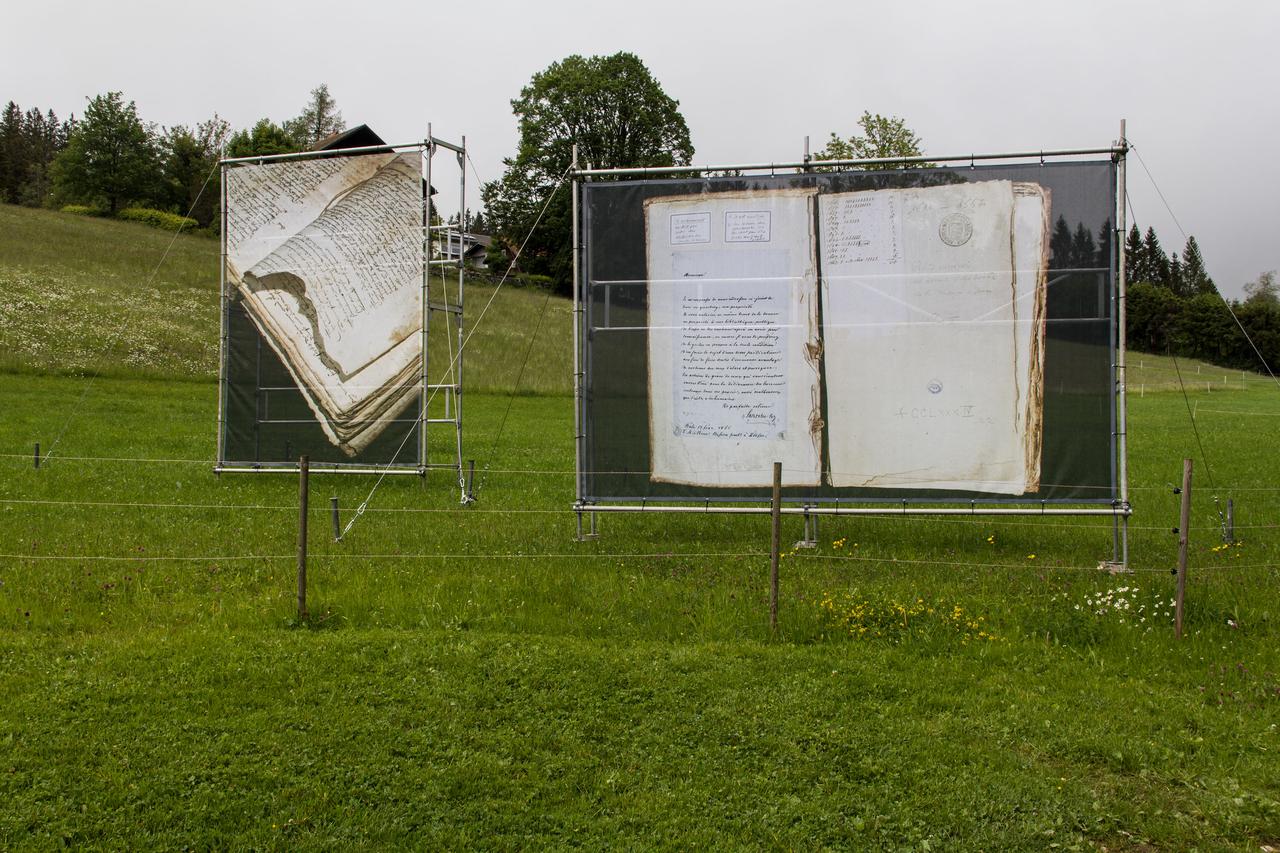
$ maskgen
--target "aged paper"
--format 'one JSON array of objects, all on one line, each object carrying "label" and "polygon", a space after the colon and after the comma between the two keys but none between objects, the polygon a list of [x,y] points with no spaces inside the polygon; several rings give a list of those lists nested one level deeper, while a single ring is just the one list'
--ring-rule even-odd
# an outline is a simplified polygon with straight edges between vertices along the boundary
[{"label": "aged paper", "polygon": [[822,265],[823,325],[831,484],[838,487],[889,487],[1022,494],[1039,486],[1039,372],[1042,364],[1043,282],[1043,230],[1038,224],[1047,214],[1047,197],[1027,190],[1017,195],[1011,181],[991,181],[924,188],[880,190],[819,196],[818,205]]},{"label": "aged paper", "polygon": [[782,462],[786,485],[815,485],[820,482],[821,434],[813,209],[813,190],[711,193],[648,200],[645,207],[648,284],[650,443],[653,481],[725,487],[770,486],[774,461]]},{"label": "aged paper", "polygon": [[227,176],[227,272],[255,323],[288,368],[329,439],[350,456],[360,451],[412,402],[421,385],[417,380],[421,362],[422,210],[420,155],[415,152],[288,161],[231,169]]}]

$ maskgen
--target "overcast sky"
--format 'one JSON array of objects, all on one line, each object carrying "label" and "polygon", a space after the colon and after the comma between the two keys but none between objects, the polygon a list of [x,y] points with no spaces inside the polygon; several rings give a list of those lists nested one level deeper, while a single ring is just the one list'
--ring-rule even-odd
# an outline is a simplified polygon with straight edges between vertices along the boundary
[{"label": "overcast sky", "polygon": [[[496,178],[518,138],[509,103],[535,72],[570,54],[636,53],[680,106],[689,126],[699,165],[799,159],[806,134],[819,149],[831,131],[850,136],[863,110],[903,117],[931,155],[1108,146],[1118,135],[1120,118],[1178,221],[1200,244],[1210,272],[1226,295],[1239,296],[1243,283],[1280,266],[1280,41],[1280,4],[1258,0],[1143,2],[1083,0],[983,2],[953,0],[700,3],[693,0],[562,2],[287,2],[232,0],[187,5],[182,0],[46,1],[7,8],[0,60],[0,100],[80,115],[88,96],[115,89],[136,102],[142,119],[165,125],[198,123],[215,112],[242,128],[265,116],[280,122],[299,113],[313,87],[327,82],[348,124],[367,123],[392,143],[421,139],[429,121],[441,139],[465,137],[481,180]],[[1135,156],[1128,175],[1131,213],[1141,227],[1154,225],[1167,251],[1181,251],[1185,239]]]}]

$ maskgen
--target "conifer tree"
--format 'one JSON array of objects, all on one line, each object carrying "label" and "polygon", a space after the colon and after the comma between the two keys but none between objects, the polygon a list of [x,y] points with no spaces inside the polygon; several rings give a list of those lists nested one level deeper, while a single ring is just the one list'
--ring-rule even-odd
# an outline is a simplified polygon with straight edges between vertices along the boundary
[{"label": "conifer tree", "polygon": [[1175,295],[1184,296],[1193,295],[1186,292],[1182,263],[1180,260],[1177,252],[1172,252],[1169,259],[1168,287]]},{"label": "conifer tree", "polygon": [[1145,249],[1138,226],[1134,224],[1128,233],[1125,243],[1125,274],[1127,282],[1134,283],[1146,280],[1147,270],[1145,255]]},{"label": "conifer tree", "polygon": [[1209,276],[1205,267],[1202,255],[1195,237],[1191,235],[1187,240],[1182,256],[1182,271],[1185,284],[1188,291],[1194,294],[1216,293],[1217,289],[1213,281]]},{"label": "conifer tree", "polygon": [[284,123],[284,130],[292,137],[299,147],[306,148],[332,134],[343,131],[346,127],[335,100],[330,94],[326,84],[322,84],[310,92],[310,99],[300,115]]},{"label": "conifer tree", "polygon": [[50,199],[53,187],[51,169],[55,157],[65,146],[70,130],[69,123],[61,123],[52,109],[43,114],[34,107],[25,114],[23,124],[27,155],[24,174],[18,201],[31,206],[40,206]]},{"label": "conifer tree", "polygon": [[27,158],[23,128],[23,117],[21,109],[15,102],[9,101],[0,117],[0,202],[15,203],[19,201],[23,176]]},{"label": "conifer tree", "polygon": [[1147,279],[1158,286],[1169,288],[1169,260],[1160,243],[1153,226],[1149,226],[1143,241],[1144,249],[1144,259],[1147,266]]}]

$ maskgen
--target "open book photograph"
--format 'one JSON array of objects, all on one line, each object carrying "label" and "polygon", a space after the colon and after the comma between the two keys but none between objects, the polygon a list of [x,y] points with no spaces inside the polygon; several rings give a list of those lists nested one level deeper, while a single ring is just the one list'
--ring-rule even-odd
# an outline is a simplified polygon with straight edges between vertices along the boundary
[{"label": "open book photograph", "polygon": [[655,482],[717,487],[770,485],[774,460],[783,462],[783,485],[957,491],[1019,496],[1040,488],[1043,435],[1044,340],[1051,191],[1035,182],[987,180],[918,187],[823,193],[814,188],[651,196],[644,204],[645,253],[648,281],[648,340],[651,479]]},{"label": "open book photograph", "polygon": [[285,366],[330,443],[348,457],[355,457],[420,397],[422,364],[423,194],[419,151],[329,157],[237,166],[226,171],[226,279],[257,330]]}]

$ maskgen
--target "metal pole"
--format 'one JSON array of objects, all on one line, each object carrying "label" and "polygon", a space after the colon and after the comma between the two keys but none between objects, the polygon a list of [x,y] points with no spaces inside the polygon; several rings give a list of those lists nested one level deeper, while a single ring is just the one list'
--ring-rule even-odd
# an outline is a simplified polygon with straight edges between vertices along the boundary
[{"label": "metal pole", "polygon": [[[786,515],[871,516],[1037,516],[1111,517],[1124,514],[1123,510],[1114,506],[1073,508],[1059,507],[968,507],[900,506],[893,508],[886,506],[852,506],[836,504],[782,507],[781,514]],[[769,505],[757,505],[711,506],[704,503],[680,505],[643,503],[639,505],[588,504],[580,502],[574,505],[574,511],[588,511],[597,513],[640,512],[718,514],[737,515],[768,514],[773,511]]]},{"label": "metal pole", "polygon": [[455,401],[456,452],[458,483],[460,491],[460,500],[464,505],[468,500],[467,486],[463,476],[462,441],[463,359],[464,337],[463,307],[465,272],[465,241],[467,230],[465,198],[466,194],[466,138],[464,134],[461,138],[461,151],[455,153],[460,170],[459,187],[459,223],[457,317],[457,355]]},{"label": "metal pole", "polygon": [[1175,605],[1175,636],[1180,639],[1183,634],[1184,606],[1188,553],[1192,471],[1192,459],[1185,457],[1182,486],[1179,528],[1177,582]]},{"label": "metal pole", "polygon": [[419,464],[424,480],[428,469],[428,437],[427,433],[429,386],[429,285],[431,250],[431,196],[432,160],[434,152],[434,140],[432,136],[432,124],[428,123],[425,151],[424,171],[426,184],[424,210],[421,316],[421,389],[419,427]]},{"label": "metal pole", "polygon": [[216,438],[216,467],[225,465],[225,401],[227,393],[227,372],[229,321],[229,302],[227,296],[227,232],[228,228],[227,189],[227,168],[225,163],[220,166],[221,218],[220,238],[221,250],[220,256],[219,347],[219,375],[217,409]]},{"label": "metal pole", "polygon": [[[583,469],[584,453],[583,443],[584,439],[581,362],[581,344],[582,332],[580,328],[583,316],[580,262],[579,183],[575,177],[572,183],[571,219],[572,223],[573,328],[572,333],[574,398],[575,482],[575,500],[580,504],[584,495],[584,473]],[[578,149],[576,143],[572,147],[572,169],[576,170],[578,166]]]},{"label": "metal pole", "polygon": [[[1121,119],[1117,168],[1118,188],[1117,240],[1118,260],[1116,313],[1117,331],[1117,351],[1116,376],[1117,388],[1118,454],[1120,498],[1123,508],[1129,509],[1129,490],[1127,458],[1127,291],[1124,229],[1126,220],[1126,156],[1127,148],[1126,121]],[[1121,565],[1128,569],[1128,513],[1121,518]]]},{"label": "metal pole", "polygon": [[297,555],[297,617],[300,622],[305,622],[308,618],[306,598],[307,592],[307,530],[309,459],[308,455],[302,455],[299,460],[299,525]]},{"label": "metal pole", "polygon": [[773,479],[771,505],[771,557],[770,580],[770,632],[776,636],[778,625],[779,571],[781,534],[781,508],[782,462],[775,462],[773,466]]},{"label": "metal pole", "polygon": [[335,496],[330,497],[333,537],[335,542],[340,542],[342,538],[339,507],[339,498]]},{"label": "metal pole", "polygon": [[1227,499],[1226,520],[1226,535],[1224,538],[1224,543],[1231,544],[1235,543],[1234,530],[1234,504],[1233,499]]},{"label": "metal pole", "polygon": [[36,442],[34,446],[34,469],[38,470],[40,466],[40,443]]},{"label": "metal pole", "polygon": [[1026,158],[1039,160],[1060,157],[1102,155],[1115,156],[1122,153],[1121,147],[1114,145],[1104,148],[1089,148],[1020,152],[933,156],[825,160],[790,162],[704,165],[700,166],[671,166],[576,169],[570,173],[575,177],[692,174],[713,171],[776,171],[800,169],[807,167],[825,167],[834,168],[899,165],[905,166],[944,162],[967,162]]}]

